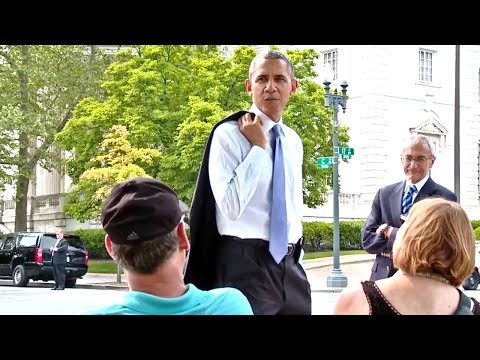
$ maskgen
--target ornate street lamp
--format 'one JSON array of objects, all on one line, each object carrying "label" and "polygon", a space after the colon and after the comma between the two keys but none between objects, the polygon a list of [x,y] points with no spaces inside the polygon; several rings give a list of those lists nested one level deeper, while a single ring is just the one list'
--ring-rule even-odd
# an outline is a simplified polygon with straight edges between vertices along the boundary
[{"label": "ornate street lamp", "polygon": [[341,94],[338,94],[337,88],[332,92],[330,92],[330,88],[331,80],[326,76],[324,81],[325,95],[325,107],[333,106],[333,200],[334,204],[333,208],[334,214],[333,250],[334,258],[333,271],[327,276],[327,287],[337,287],[342,288],[346,287],[348,283],[347,278],[342,272],[340,268],[340,262],[339,255],[340,249],[339,232],[339,196],[338,173],[339,156],[338,141],[338,110],[340,104],[345,114],[347,98],[346,95],[348,85],[345,80],[341,85]]}]

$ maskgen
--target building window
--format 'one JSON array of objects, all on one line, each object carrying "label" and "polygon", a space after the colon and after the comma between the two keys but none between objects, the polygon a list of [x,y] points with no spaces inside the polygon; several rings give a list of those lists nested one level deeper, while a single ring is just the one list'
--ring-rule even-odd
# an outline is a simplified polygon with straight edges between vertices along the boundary
[{"label": "building window", "polygon": [[421,49],[419,51],[419,80],[425,82],[432,82],[433,80],[433,57],[434,53],[435,52],[427,50]]},{"label": "building window", "polygon": [[326,67],[328,63],[333,72],[333,80],[336,80],[338,77],[338,63],[337,50],[334,50],[323,53],[323,63]]}]

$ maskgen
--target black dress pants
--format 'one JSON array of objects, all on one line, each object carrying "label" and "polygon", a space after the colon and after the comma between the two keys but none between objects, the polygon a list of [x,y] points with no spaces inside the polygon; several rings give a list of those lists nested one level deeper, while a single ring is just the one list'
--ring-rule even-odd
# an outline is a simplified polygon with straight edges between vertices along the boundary
[{"label": "black dress pants", "polygon": [[290,251],[279,264],[275,262],[268,249],[269,242],[259,239],[242,239],[231,236],[222,236],[217,261],[217,287],[233,287],[239,289],[248,299],[255,315],[311,315],[311,289],[305,271],[298,261],[301,245],[297,245],[294,250],[290,247]]},{"label": "black dress pants", "polygon": [[66,276],[65,268],[66,264],[64,263],[57,263],[53,262],[52,266],[53,276],[54,274],[55,287],[58,288],[63,289],[65,288]]}]

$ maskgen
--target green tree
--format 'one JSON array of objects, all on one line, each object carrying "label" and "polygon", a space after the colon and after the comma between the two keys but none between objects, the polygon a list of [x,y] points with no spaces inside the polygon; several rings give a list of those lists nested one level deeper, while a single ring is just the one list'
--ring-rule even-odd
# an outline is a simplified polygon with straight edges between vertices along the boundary
[{"label": "green tree", "polygon": [[[89,160],[98,154],[98,144],[107,130],[114,124],[124,124],[131,134],[129,139],[133,146],[160,150],[164,155],[145,170],[147,174],[167,182],[175,189],[182,200],[189,203],[192,197],[205,143],[214,124],[230,113],[250,107],[250,99],[243,84],[256,49],[250,46],[236,47],[231,55],[226,48],[215,46],[178,46],[141,46],[137,52],[130,50],[120,52],[107,72],[109,79],[103,86],[107,93],[105,102],[87,98],[76,107],[73,117],[56,139],[75,155],[69,162],[67,170],[74,183],[78,182],[81,174],[91,166]],[[314,65],[319,56],[313,49],[287,51],[295,66],[299,87],[286,109],[284,121],[298,132],[304,143],[304,199],[309,206],[315,206],[323,203],[323,196],[331,179],[331,169],[321,169],[316,166],[316,157],[332,155],[332,121],[331,110],[324,108],[323,87],[315,82]],[[348,138],[346,129],[342,128],[339,135],[341,145],[346,145]]]},{"label": "green tree", "polygon": [[143,168],[151,164],[161,156],[161,152],[154,149],[145,149],[133,148],[128,140],[129,133],[125,126],[118,125],[114,125],[101,143],[100,148],[104,154],[96,156],[91,162],[92,166],[81,175],[79,181],[69,190],[64,208],[66,214],[82,221],[100,218],[101,206],[115,184],[123,181],[127,179],[139,176],[148,176]]},{"label": "green tree", "polygon": [[70,118],[73,109],[84,96],[98,97],[103,74],[108,64],[108,57],[102,55],[96,46],[9,46],[1,45],[0,53],[0,184],[2,188],[7,184],[15,185],[16,192],[15,231],[27,230],[27,195],[30,182],[34,176],[36,166],[39,165],[48,170],[60,169],[61,159],[60,153],[54,145],[54,135],[61,131]]}]

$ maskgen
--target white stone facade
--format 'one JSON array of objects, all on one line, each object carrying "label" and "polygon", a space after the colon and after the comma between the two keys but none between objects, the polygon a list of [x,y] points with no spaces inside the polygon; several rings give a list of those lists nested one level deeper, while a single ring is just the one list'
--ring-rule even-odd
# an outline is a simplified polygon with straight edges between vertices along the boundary
[{"label": "white stone facade", "polygon": [[[372,201],[377,190],[381,187],[404,179],[400,156],[402,146],[412,135],[418,133],[428,136],[434,144],[437,159],[430,174],[434,180],[454,191],[455,45],[343,45],[323,46],[303,46],[312,47],[321,53],[337,50],[338,80],[347,80],[349,85],[347,90],[348,98],[346,114],[339,112],[340,123],[350,127],[350,147],[354,148],[355,154],[349,163],[341,162],[339,168],[341,183],[340,218],[365,218],[369,214]],[[471,219],[480,219],[479,161],[480,143],[480,96],[479,92],[480,46],[461,45],[460,53],[460,202]],[[432,66],[432,82],[419,81],[419,53],[422,49],[433,53]],[[305,209],[305,216],[332,218],[333,205],[332,201],[318,209]]]}]

